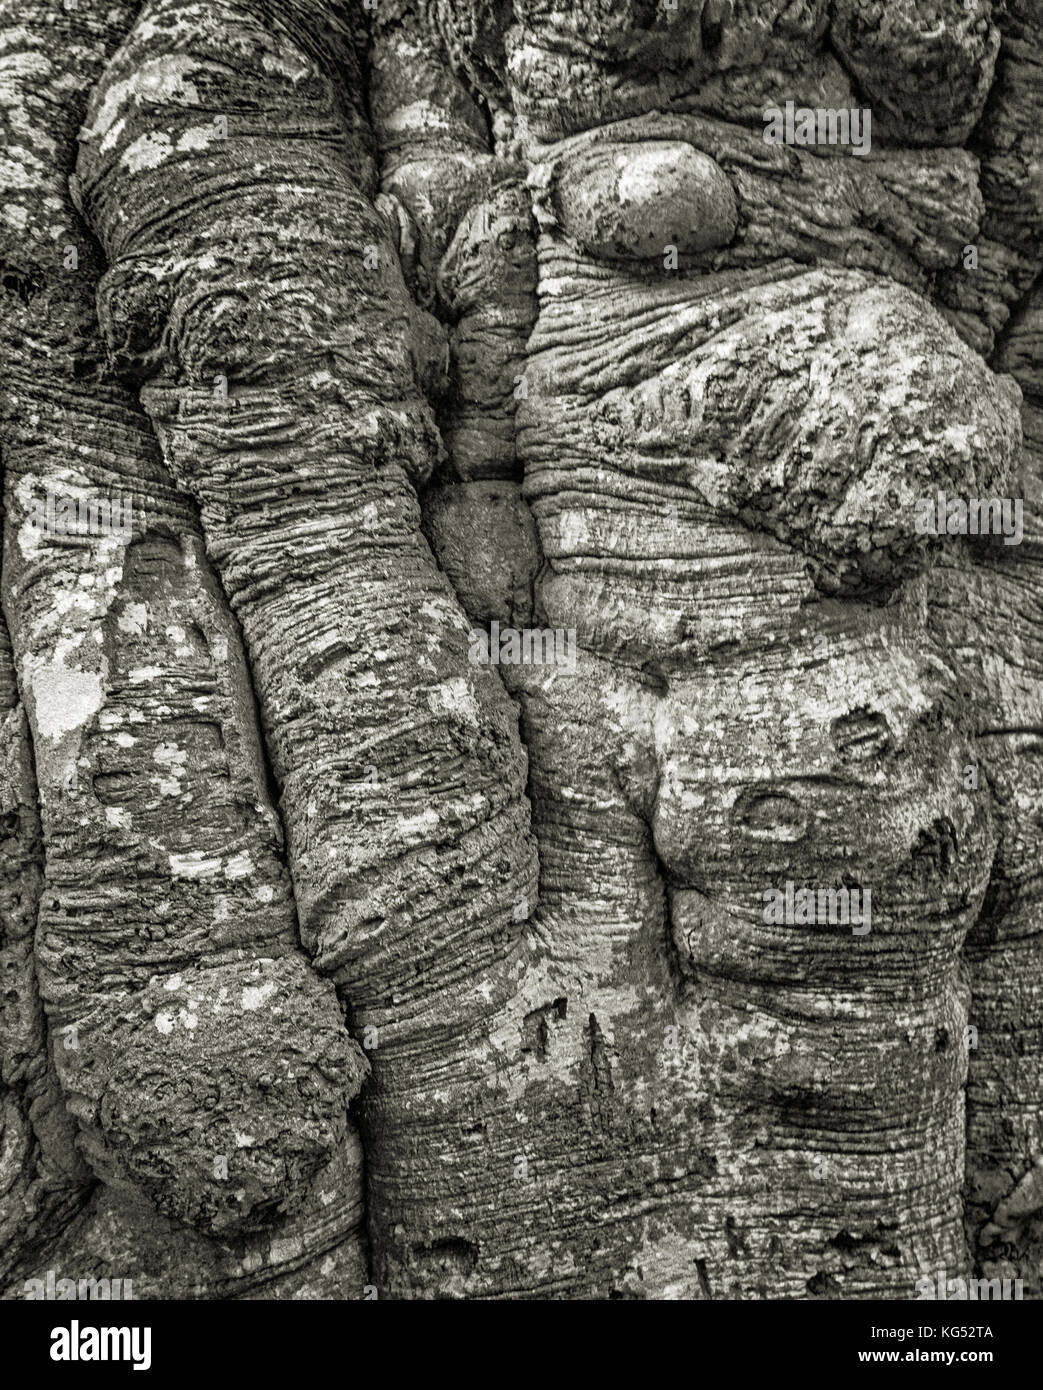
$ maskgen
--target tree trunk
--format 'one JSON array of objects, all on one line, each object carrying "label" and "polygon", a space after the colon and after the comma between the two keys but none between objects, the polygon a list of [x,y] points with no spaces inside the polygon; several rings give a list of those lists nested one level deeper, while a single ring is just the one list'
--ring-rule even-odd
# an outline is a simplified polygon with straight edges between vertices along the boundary
[{"label": "tree trunk", "polygon": [[[1043,11],[1035,0],[947,0],[924,19],[913,4],[814,3],[478,0],[149,0],[146,5],[0,0],[0,98],[5,134],[0,273],[4,519],[0,645],[0,1287],[10,1299],[44,1276],[131,1279],[137,1298],[916,1298],[922,1279],[1015,1278],[1038,1297],[1043,1246],[1043,599]],[[974,499],[997,499],[991,535],[970,527]]]}]

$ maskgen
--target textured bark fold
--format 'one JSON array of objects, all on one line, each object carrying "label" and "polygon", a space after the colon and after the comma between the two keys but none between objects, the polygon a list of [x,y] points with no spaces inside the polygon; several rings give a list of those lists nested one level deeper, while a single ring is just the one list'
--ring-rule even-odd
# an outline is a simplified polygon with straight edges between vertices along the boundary
[{"label": "textured bark fold", "polygon": [[[33,737],[45,850],[35,953],[52,1054],[83,1157],[106,1185],[107,1224],[85,1211],[69,1251],[92,1272],[112,1253],[111,1228],[138,1234],[159,1215],[211,1232],[257,1226],[290,1211],[322,1248],[347,1243],[352,1293],[364,1282],[357,1196],[361,1164],[346,1112],[367,1068],[330,986],[317,978],[298,947],[295,915],[238,629],[204,556],[193,508],[171,484],[147,421],[129,392],[109,374],[93,308],[98,254],[69,199],[65,178],[82,109],[63,98],[77,66],[98,75],[134,11],[110,7],[104,20],[41,3],[5,34],[4,114],[23,141],[18,196],[5,207],[6,263],[17,268],[24,293],[8,296],[3,345],[6,372],[4,600]],[[127,529],[67,535],[33,522],[47,497],[118,500]],[[346,1221],[321,1219],[312,1180],[340,1153]],[[192,1273],[126,1270],[161,1293],[181,1289]],[[204,1288],[215,1250],[199,1242],[194,1280]],[[269,1229],[253,1237],[257,1266],[266,1265]]]}]

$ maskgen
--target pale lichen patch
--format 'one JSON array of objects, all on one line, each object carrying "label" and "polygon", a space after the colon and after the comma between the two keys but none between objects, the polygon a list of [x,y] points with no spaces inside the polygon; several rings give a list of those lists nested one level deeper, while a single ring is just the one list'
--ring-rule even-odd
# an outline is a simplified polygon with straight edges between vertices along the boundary
[{"label": "pale lichen patch", "polygon": [[277,987],[275,981],[269,981],[257,986],[243,986],[241,1001],[241,1008],[245,1011],[255,1011],[259,1009],[275,994]]},{"label": "pale lichen patch", "polygon": [[49,666],[38,666],[31,674],[31,684],[36,711],[37,728],[43,736],[54,740],[83,727],[104,703],[104,687],[100,673],[71,670],[56,663]]}]

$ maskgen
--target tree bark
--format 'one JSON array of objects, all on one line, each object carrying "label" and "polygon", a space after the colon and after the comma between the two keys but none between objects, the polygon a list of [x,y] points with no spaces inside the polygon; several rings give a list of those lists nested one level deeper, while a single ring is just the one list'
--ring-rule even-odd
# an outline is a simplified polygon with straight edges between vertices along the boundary
[{"label": "tree bark", "polygon": [[[487,0],[148,0],[144,5],[0,0],[0,104],[6,129],[0,247],[4,523],[0,647],[0,1277],[6,1298],[43,1276],[132,1278],[137,1298],[914,1298],[923,1278],[1017,1278],[1038,1297],[1043,1239],[1043,908],[1036,870],[1043,833],[1043,512],[1043,12],[1034,0],[877,4]],[[1023,535],[924,534],[916,515],[936,495],[1023,503]],[[864,140],[766,140],[769,111],[787,106],[864,116]],[[863,923],[767,910],[787,889],[862,900]],[[100,523],[71,530],[56,518],[101,501]]]}]

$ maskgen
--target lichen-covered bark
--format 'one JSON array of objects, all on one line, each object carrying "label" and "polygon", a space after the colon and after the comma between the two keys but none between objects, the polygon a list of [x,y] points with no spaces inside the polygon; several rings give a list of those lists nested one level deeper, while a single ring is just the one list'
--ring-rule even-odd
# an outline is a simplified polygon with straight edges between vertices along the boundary
[{"label": "lichen-covered bark", "polygon": [[[613,1240],[576,1240],[646,1294],[909,1294],[912,1269],[968,1270],[961,1216],[968,991],[961,946],[985,899],[998,839],[989,787],[965,788],[965,768],[977,760],[967,678],[945,642],[924,635],[914,582],[930,557],[909,522],[914,501],[939,486],[969,497],[1016,489],[1021,443],[1018,390],[986,368],[923,302],[978,235],[984,210],[974,159],[961,150],[878,148],[866,161],[766,146],[716,94],[639,117],[660,102],[613,81],[621,50],[637,70],[652,36],[630,36],[618,7],[601,35],[603,61],[585,84],[592,26],[540,8],[508,35],[504,81],[518,115],[538,228],[539,317],[530,340],[515,441],[545,560],[533,601],[546,622],[577,628],[588,679],[541,681],[508,667],[504,675],[521,699],[542,871],[539,921],[551,958],[546,1027],[579,997],[607,1113],[628,1117],[621,1142],[610,1124],[582,1141],[589,1162],[612,1174]],[[886,102],[893,134],[907,134],[925,101],[933,112],[913,143],[958,146],[981,114],[1000,37],[984,16],[962,13],[943,39],[965,74],[948,109],[913,77],[904,98],[892,34],[875,33],[890,62],[870,78],[872,42],[852,15],[834,20],[834,43],[856,52],[851,71]],[[877,918],[865,945],[839,933],[770,931],[761,920],[762,888],[788,876],[802,883],[875,884]],[[436,541],[473,618],[512,621],[512,604],[491,609],[485,553],[460,545],[448,503],[438,498]],[[771,75],[748,76],[740,99],[733,47],[723,83],[751,114],[771,103]],[[654,1229],[626,1219],[648,1201],[649,1170],[672,1171],[674,1200],[658,1197]],[[689,75],[718,62],[679,17]],[[560,1025],[540,1046],[566,1072],[580,1061]],[[449,127],[445,97],[440,112],[401,103],[435,130]],[[933,43],[911,23],[908,71]],[[952,322],[973,348],[980,334],[956,317]],[[490,104],[503,101],[500,83],[484,82]],[[668,248],[681,275],[663,276]],[[663,1039],[676,1049],[663,1077]]]},{"label": "lichen-covered bark", "polygon": [[90,1175],[78,1161],[73,1145],[74,1135],[45,1046],[45,1028],[33,963],[32,942],[39,904],[42,860],[40,824],[27,724],[17,690],[6,623],[0,620],[0,992],[0,1282],[5,1283],[16,1265],[41,1247],[84,1203]]},{"label": "lichen-covered bark", "polygon": [[[3,684],[2,812],[11,807],[2,963],[20,982],[2,1059],[10,1180],[0,1213],[7,1283],[46,1266],[108,1263],[158,1297],[392,1297],[912,1298],[920,1275],[1019,1277],[1038,1295],[1043,1179],[1038,747],[1042,717],[1036,574],[1043,538],[1039,4],[597,0],[382,0],[373,8],[331,0],[156,0],[85,14],[42,1],[11,9],[0,59],[11,197],[3,214],[4,599],[19,690]],[[917,502],[936,494],[1024,499],[1022,542],[919,533]],[[132,536],[56,537],[31,527],[33,499],[47,491],[133,496]],[[872,111],[866,146],[765,142],[765,112],[786,104]],[[872,894],[865,931],[768,915],[764,893],[788,885]],[[567,633],[574,661],[476,662],[474,629],[493,625]]]},{"label": "lichen-covered bark", "polygon": [[[472,1066],[513,983],[522,926],[513,909],[519,894],[535,901],[535,863],[514,710],[493,674],[467,667],[468,624],[419,531],[416,492],[435,464],[440,440],[420,385],[438,380],[437,333],[408,298],[386,225],[369,201],[363,158],[338,122],[328,78],[260,8],[159,3],[147,8],[95,93],[83,137],[77,187],[112,263],[99,295],[103,321],[114,355],[146,377],[142,395],[177,480],[199,498],[208,547],[244,631],[280,793],[303,937],[320,969],[340,985],[357,1029],[374,1029],[373,1078],[366,1097],[368,1219],[381,1286],[412,1250],[439,1249],[443,1224],[503,1223],[478,1175],[491,1164],[487,1148],[459,1139],[449,1155],[430,1135],[452,1135],[507,1098],[474,1096]],[[495,1159],[505,1185],[518,1144],[508,1117]],[[201,115],[218,103],[229,112],[229,136],[216,136]],[[227,398],[214,400],[213,377],[227,378]],[[231,38],[238,46],[234,73],[225,62]],[[244,163],[264,174],[244,186]]]},{"label": "lichen-covered bark", "polygon": [[1043,557],[1043,424],[1039,342],[1042,300],[1038,286],[1027,298],[994,354],[997,368],[1010,372],[1023,391],[1024,448],[1017,492],[1026,499],[1025,537],[1014,562],[1011,549],[995,545],[978,549],[972,564],[942,566],[927,579],[931,617],[948,645],[964,654],[966,686],[974,697],[978,755],[989,786],[1001,839],[980,918],[968,937],[964,951],[972,992],[970,1017],[977,1033],[967,1081],[966,1223],[972,1251],[987,1277],[1022,1278],[1027,1296],[1040,1297],[1040,1257],[1043,1252],[1043,1182],[1040,1170],[1041,1098],[1043,1094],[1043,1040],[1040,1035],[1043,981],[1040,891],[1037,882],[1041,849],[1041,712],[1043,708],[1043,653],[1040,648],[1039,566]]},{"label": "lichen-covered bark", "polygon": [[[94,313],[97,252],[70,202],[66,175],[85,101],[68,100],[71,72],[98,73],[134,13],[109,6],[103,22],[81,10],[18,6],[19,25],[5,28],[1,72],[13,190],[3,217],[10,287],[1,342],[6,376],[4,600],[32,734],[43,831],[43,878],[36,935],[36,962],[53,1060],[79,1139],[64,1146],[116,1192],[208,1233],[257,1224],[308,1208],[313,1226],[329,1227],[311,1183],[342,1150],[345,1182],[358,1188],[362,1167],[346,1111],[367,1069],[331,986],[318,978],[298,946],[294,905],[268,789],[250,684],[237,627],[205,559],[192,507],[171,485],[149,426],[129,392],[108,373]],[[56,535],[34,524],[34,505],[48,494],[128,499],[133,523],[126,534]],[[362,1285],[358,1209],[337,1234],[355,1248],[355,1293]],[[103,1241],[80,1254],[97,1264],[111,1256]]]}]

